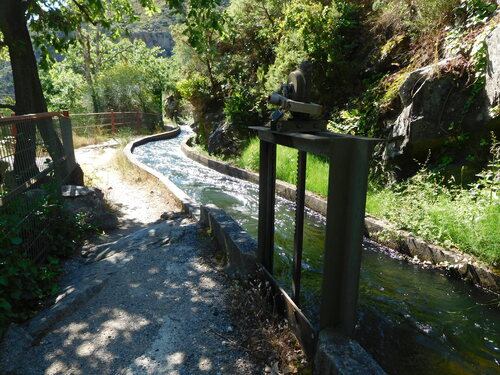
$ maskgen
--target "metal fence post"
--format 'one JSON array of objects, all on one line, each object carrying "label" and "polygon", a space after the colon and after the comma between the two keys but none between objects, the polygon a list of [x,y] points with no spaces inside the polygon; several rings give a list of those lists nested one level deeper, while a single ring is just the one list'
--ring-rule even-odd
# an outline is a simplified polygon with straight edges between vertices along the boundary
[{"label": "metal fence post", "polygon": [[141,116],[139,111],[136,111],[136,134],[139,135],[140,133]]},{"label": "metal fence post", "polygon": [[[16,137],[17,135],[17,127],[15,123],[13,123],[11,129],[11,133],[13,137]],[[15,117],[16,115],[15,113],[11,113],[11,117]]]},{"label": "metal fence post", "polygon": [[330,158],[328,197],[323,281],[321,298],[320,329],[331,328],[347,336],[352,336],[357,318],[357,302],[360,270],[368,171],[368,161],[373,149],[373,143],[360,140],[350,139],[336,145]]}]

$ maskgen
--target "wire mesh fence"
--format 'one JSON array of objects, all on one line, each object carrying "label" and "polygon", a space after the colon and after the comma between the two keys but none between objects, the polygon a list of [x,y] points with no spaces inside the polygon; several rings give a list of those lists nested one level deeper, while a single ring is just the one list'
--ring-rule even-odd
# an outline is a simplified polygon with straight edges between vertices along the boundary
[{"label": "wire mesh fence", "polygon": [[42,259],[53,242],[49,238],[54,232],[53,224],[57,205],[56,201],[60,196],[61,187],[74,169],[76,164],[74,153],[74,139],[83,139],[90,143],[97,143],[116,136],[129,135],[150,134],[162,125],[162,118],[160,114],[135,112],[111,112],[70,115],[66,113],[48,113],[0,118],[0,251],[12,251],[21,253],[33,260]]},{"label": "wire mesh fence", "polygon": [[19,116],[4,118],[0,119],[0,246],[5,251],[7,247],[11,251],[20,252],[35,260],[42,257],[45,251],[47,229],[51,224],[50,209],[49,205],[52,197],[57,196],[61,186],[73,168],[74,160],[71,138],[71,125],[69,119],[57,113],[43,113],[43,114]]}]

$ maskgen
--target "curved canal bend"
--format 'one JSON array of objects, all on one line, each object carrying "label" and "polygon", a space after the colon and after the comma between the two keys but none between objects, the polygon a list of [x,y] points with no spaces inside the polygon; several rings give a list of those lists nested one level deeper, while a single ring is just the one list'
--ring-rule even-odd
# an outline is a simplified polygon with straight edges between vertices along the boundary
[{"label": "curved canal bend", "polygon": [[[390,250],[365,239],[361,273],[359,305],[359,319],[356,331],[356,338],[390,374],[498,374],[500,370],[499,298],[468,286],[462,281],[449,279],[436,270],[425,270],[421,267],[402,260]],[[184,127],[180,136],[169,140],[152,142],[135,148],[134,154],[140,161],[162,173],[198,203],[203,204],[213,203],[222,208],[252,235],[257,236],[258,204],[258,185],[224,175],[203,166],[186,157],[180,149],[181,141],[193,133],[190,128]],[[318,310],[325,218],[308,209],[304,231],[303,298],[306,302],[306,315],[314,322]],[[275,275],[286,289],[290,289],[289,275],[292,263],[294,204],[277,196],[276,203],[276,244]]]}]

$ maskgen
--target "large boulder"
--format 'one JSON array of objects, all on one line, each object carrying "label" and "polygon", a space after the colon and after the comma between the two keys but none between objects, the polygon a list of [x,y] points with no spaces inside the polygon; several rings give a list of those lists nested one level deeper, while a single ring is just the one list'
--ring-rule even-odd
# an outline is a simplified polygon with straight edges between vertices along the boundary
[{"label": "large boulder", "polygon": [[[480,139],[489,137],[488,132],[500,130],[498,110],[500,94],[500,26],[498,26],[485,38],[488,60],[485,89],[478,93],[474,93],[476,86],[472,84],[466,75],[460,76],[453,67],[459,66],[464,62],[458,58],[450,58],[412,72],[406,78],[399,90],[402,109],[396,119],[391,123],[387,145],[384,154],[385,160],[400,167],[404,176],[413,173],[418,167],[418,163],[425,162],[431,154],[430,162],[436,165],[446,152],[454,155],[448,159],[454,163],[462,163],[459,169],[465,165],[465,160],[473,155],[488,152],[480,149]],[[445,144],[446,150],[442,149]]]},{"label": "large boulder", "polygon": [[173,95],[168,95],[164,103],[164,112],[166,117],[171,119],[175,119],[178,117],[179,107],[179,103]]},{"label": "large boulder", "polygon": [[73,185],[64,185],[62,188],[62,195],[64,200],[63,204],[63,208],[68,211],[70,215],[74,216],[79,215],[83,217],[84,222],[104,230],[115,229],[118,225],[118,220],[115,214],[109,211],[104,198],[102,191],[97,188]]},{"label": "large boulder", "polygon": [[441,71],[446,64],[451,64],[452,60],[445,60],[435,65],[428,66],[410,73],[399,89],[399,94],[403,109],[392,126],[385,154],[386,158],[393,159],[403,163],[414,159],[421,160],[427,157],[429,150],[434,150],[441,146],[449,133],[451,127],[463,124],[467,127],[474,128],[483,123],[488,115],[483,106],[477,105],[465,114],[463,110],[468,103],[471,94],[469,89],[463,88],[454,76],[447,74],[436,75],[435,71]]},{"label": "large boulder", "polygon": [[214,132],[210,136],[208,140],[208,145],[207,149],[209,154],[213,154],[227,156],[235,155],[239,150],[240,140],[237,133],[234,128],[230,122],[224,122],[216,128]]}]

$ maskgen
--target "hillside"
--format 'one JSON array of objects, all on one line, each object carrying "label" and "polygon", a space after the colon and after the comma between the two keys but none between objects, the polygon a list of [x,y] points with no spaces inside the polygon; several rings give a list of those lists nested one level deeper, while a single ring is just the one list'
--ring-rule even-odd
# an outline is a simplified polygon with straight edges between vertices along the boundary
[{"label": "hillside", "polygon": [[175,14],[164,5],[160,7],[158,12],[149,15],[139,6],[134,7],[141,20],[127,26],[130,33],[130,38],[143,40],[148,48],[156,47],[160,47],[163,51],[161,55],[165,57],[171,56],[173,47],[173,38],[170,30],[170,26],[179,23],[179,16]]}]

